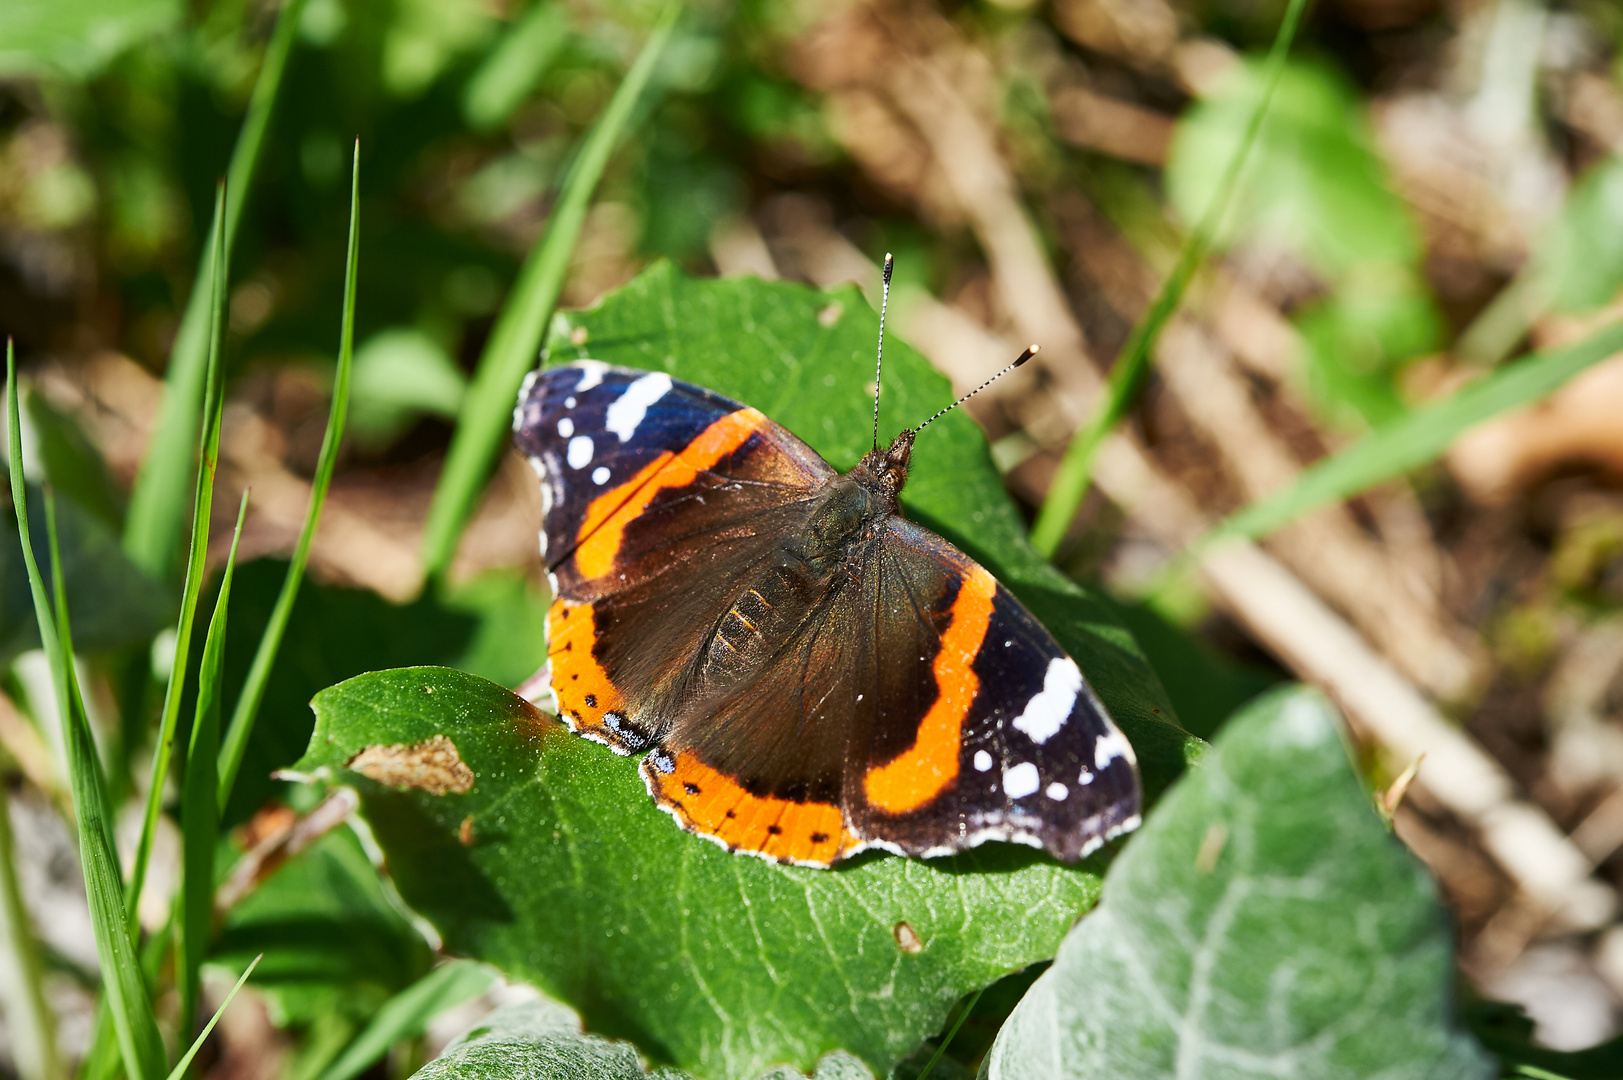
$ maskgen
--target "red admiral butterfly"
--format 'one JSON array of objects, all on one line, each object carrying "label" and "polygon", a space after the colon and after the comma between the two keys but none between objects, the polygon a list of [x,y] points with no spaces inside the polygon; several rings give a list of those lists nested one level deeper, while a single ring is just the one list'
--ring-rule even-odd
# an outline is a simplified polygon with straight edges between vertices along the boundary
[{"label": "red admiral butterfly", "polygon": [[901,517],[898,500],[919,429],[904,430],[886,450],[875,449],[842,475],[801,440],[756,410],[670,376],[584,360],[535,371],[526,380],[514,413],[515,440],[540,475],[544,510],[541,548],[554,596],[547,620],[550,684],[560,716],[578,733],[626,755],[647,751],[640,767],[652,797],[685,828],[736,851],[822,868],[871,846],[912,857],[945,855],[997,839],[1041,847],[1067,862],[1082,857],[1139,822],[1140,786],[1134,754],[1074,661],[993,575],[947,542]]}]

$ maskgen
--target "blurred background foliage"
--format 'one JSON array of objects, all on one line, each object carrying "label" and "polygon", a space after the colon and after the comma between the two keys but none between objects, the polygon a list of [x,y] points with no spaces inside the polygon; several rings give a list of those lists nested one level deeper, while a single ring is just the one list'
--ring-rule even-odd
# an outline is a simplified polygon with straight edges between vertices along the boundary
[{"label": "blurred background foliage", "polygon": [[[750,272],[873,289],[883,252],[897,253],[897,326],[960,386],[971,386],[1035,336],[1053,356],[975,402],[1011,491],[1035,509],[1091,384],[1113,357],[1207,204],[1260,91],[1261,57],[1285,8],[1282,0],[981,0],[934,5],[695,0],[687,8],[595,197],[562,297],[584,306],[660,257],[697,274]],[[247,851],[312,807],[269,775],[304,749],[314,691],[372,667],[446,662],[515,686],[542,656],[534,480],[508,459],[462,544],[449,589],[423,594],[417,539],[454,418],[519,265],[541,233],[582,135],[601,113],[662,5],[627,0],[306,0],[231,264],[222,485],[253,490],[226,656],[226,683],[240,686],[296,536],[326,417],[342,295],[349,151],[359,138],[361,250],[351,428],[328,513],[227,821],[231,852]],[[1530,350],[1574,342],[1623,315],[1623,8],[1605,0],[1318,0],[1310,11],[1216,244],[1222,263],[1196,281],[1189,318],[1126,426],[1156,467],[1206,523],[1288,484],[1301,468]],[[13,0],[0,6],[0,322],[26,366],[25,469],[58,490],[75,632],[98,663],[89,696],[114,792],[128,796],[143,773],[165,638],[177,591],[130,566],[117,541],[213,206],[281,7],[272,0]],[[1597,364],[1543,405],[1474,429],[1440,462],[1282,531],[1267,548],[1445,717],[1485,750],[1576,846],[1608,889],[1623,877],[1623,367]],[[287,1076],[315,1080],[379,1002],[425,972],[431,953],[346,831],[311,847],[231,913],[220,948],[230,967],[279,934],[305,934],[312,948],[261,969],[274,990],[263,1030],[225,1028],[208,1067],[241,1069],[268,1046]],[[1190,729],[1206,736],[1238,705],[1287,674],[1323,683],[1282,645],[1293,634],[1177,569],[1187,530],[1103,481],[1061,547],[1061,568],[1110,592]],[[1440,877],[1461,926],[1463,973],[1493,995],[1525,1004],[1551,1044],[1571,1048],[1615,1035],[1623,1018],[1623,940],[1614,927],[1550,924],[1472,825],[1420,789],[1397,814],[1397,831]],[[36,910],[63,894],[65,831],[47,824],[64,791],[18,553],[0,546],[0,739]],[[80,904],[42,920],[71,1055],[89,1044]],[[1369,778],[1383,788],[1410,763],[1362,729]],[[217,496],[216,547],[236,498]]]}]

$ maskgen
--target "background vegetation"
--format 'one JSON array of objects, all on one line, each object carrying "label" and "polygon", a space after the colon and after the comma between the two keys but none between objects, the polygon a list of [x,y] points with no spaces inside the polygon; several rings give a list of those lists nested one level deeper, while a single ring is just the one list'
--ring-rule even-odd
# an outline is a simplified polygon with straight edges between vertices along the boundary
[{"label": "background vegetation", "polygon": [[[8,516],[30,543],[0,545],[0,902],[6,1066],[25,1078],[165,1076],[255,958],[264,957],[188,1068],[224,1078],[437,1074],[480,1076],[520,1060],[537,1075],[637,1076],[644,1065],[747,1078],[782,1065],[827,1075],[1168,1075],[1178,1067],[1318,1074],[1616,1076],[1623,1005],[1623,716],[1623,242],[1623,14],[1605,0],[989,0],[967,4],[592,3],[411,0],[16,2],[0,8],[0,329],[16,341]],[[502,442],[515,386],[538,351],[659,365],[763,407],[845,468],[863,441],[879,259],[897,254],[885,424],[913,423],[1038,341],[1043,353],[972,403],[921,441],[908,510],[992,566],[1076,654],[1138,746],[1156,808],[1138,837],[1075,870],[996,848],[935,865],[878,857],[832,875],[730,858],[668,826],[620,763],[579,742],[519,739],[530,714],[510,695],[544,656],[536,483]],[[450,731],[482,786],[431,794],[346,765],[362,745],[418,743]]]}]

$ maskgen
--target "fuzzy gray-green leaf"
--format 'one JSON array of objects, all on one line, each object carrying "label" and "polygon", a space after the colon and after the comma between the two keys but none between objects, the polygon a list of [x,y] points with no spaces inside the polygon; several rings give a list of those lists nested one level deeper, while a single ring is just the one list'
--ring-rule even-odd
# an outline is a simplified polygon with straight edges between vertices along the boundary
[{"label": "fuzzy gray-green leaf", "polygon": [[1196,1076],[1241,1079],[1308,1075],[1326,1080],[1483,1077],[1493,1075],[1487,1057],[1453,1020],[1451,932],[1429,875],[1380,822],[1346,752],[1333,711],[1318,694],[1298,689],[1271,694],[1230,721],[1201,765],[1170,790],[1112,870],[1101,904],[1069,935],[1052,968],[1035,983],[1000,1034],[984,1071],[992,1080]]}]

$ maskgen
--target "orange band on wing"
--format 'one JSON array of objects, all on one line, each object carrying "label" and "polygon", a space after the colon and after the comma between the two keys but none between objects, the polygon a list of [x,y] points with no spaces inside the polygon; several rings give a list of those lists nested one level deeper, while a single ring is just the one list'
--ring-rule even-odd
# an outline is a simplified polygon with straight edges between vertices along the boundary
[{"label": "orange band on wing", "polygon": [[867,800],[872,807],[891,814],[908,813],[926,804],[958,776],[962,726],[980,685],[972,666],[989,626],[997,583],[986,570],[975,564],[968,572],[951,609],[952,621],[944,634],[932,668],[939,695],[920,724],[913,746],[890,762],[867,772],[864,783]]},{"label": "orange band on wing", "polygon": [[685,829],[722,840],[731,848],[804,863],[829,865],[861,842],[845,829],[841,809],[829,803],[793,801],[753,795],[731,778],[699,762],[693,754],[684,752],[673,757],[675,768],[670,774],[644,768],[655,783],[657,800],[674,812]]},{"label": "orange band on wing", "polygon": [[679,453],[665,452],[646,465],[629,480],[597,497],[588,507],[577,535],[578,545],[574,555],[577,568],[584,577],[595,578],[610,572],[622,544],[626,526],[642,513],[660,491],[693,483],[697,476],[740,447],[751,435],[764,427],[767,419],[754,408],[743,408],[714,421]]},{"label": "orange band on wing", "polygon": [[594,655],[596,636],[595,621],[592,603],[578,603],[560,599],[551,604],[548,614],[548,652],[551,665],[551,679],[560,712],[576,729],[600,727],[604,712],[623,709],[621,696]]}]

